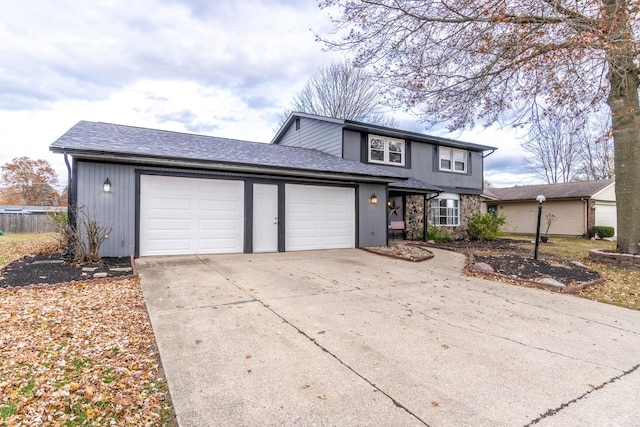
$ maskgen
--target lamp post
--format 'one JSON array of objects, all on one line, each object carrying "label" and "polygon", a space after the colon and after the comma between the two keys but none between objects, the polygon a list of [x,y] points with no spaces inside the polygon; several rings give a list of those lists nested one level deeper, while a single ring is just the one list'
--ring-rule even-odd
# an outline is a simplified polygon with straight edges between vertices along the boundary
[{"label": "lamp post", "polygon": [[546,200],[545,196],[541,195],[539,195],[535,198],[538,202],[538,206],[537,223],[535,243],[534,258],[536,260],[538,260],[539,243],[540,233],[541,216],[542,210],[542,203]]}]

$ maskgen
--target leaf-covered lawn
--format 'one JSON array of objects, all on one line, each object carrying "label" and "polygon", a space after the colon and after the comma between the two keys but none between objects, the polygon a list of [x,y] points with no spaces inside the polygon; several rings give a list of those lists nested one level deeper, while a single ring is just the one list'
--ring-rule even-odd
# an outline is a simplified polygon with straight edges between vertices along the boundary
[{"label": "leaf-covered lawn", "polygon": [[[75,283],[36,288],[0,289],[0,426],[36,425],[58,426],[173,425],[172,410],[167,386],[162,375],[154,337],[147,313],[138,278],[127,278],[88,283]],[[33,254],[50,251],[57,246],[56,235],[13,235],[0,237],[0,267],[7,260],[28,253]]]},{"label": "leaf-covered lawn", "polygon": [[0,325],[2,332],[0,340],[0,424],[17,425],[161,425],[166,423],[171,412],[167,387],[161,373],[154,337],[144,304],[138,279],[132,279],[95,283],[78,283],[42,288],[0,290]]},{"label": "leaf-covered lawn", "polygon": [[55,233],[19,234],[8,233],[0,236],[0,267],[4,266],[7,262],[10,262],[23,255],[45,253],[60,250],[59,241],[59,235]]}]

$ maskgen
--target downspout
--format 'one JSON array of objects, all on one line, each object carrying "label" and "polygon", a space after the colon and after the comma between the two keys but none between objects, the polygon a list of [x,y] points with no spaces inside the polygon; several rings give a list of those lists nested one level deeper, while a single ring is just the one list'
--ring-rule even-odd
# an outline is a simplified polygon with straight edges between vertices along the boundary
[{"label": "downspout", "polygon": [[491,150],[488,154],[484,155],[483,153],[482,157],[483,159],[493,154],[496,150],[497,149],[495,149]]},{"label": "downspout", "polygon": [[587,238],[589,238],[590,237],[590,233],[588,229],[589,219],[589,211],[588,200],[585,200],[585,198],[581,198],[581,200],[584,204],[584,223],[583,227],[584,233],[583,235]]},{"label": "downspout", "polygon": [[442,191],[439,192],[436,192],[433,196],[429,197],[427,197],[425,193],[425,195],[423,195],[423,241],[427,243],[427,210],[428,204],[426,203],[436,198],[441,194],[444,192]]},{"label": "downspout", "polygon": [[[65,151],[64,156],[64,160],[68,171],[67,200],[67,205],[68,225],[71,231],[76,230],[77,222],[75,207],[74,191],[75,185],[71,166],[68,159],[68,155]],[[72,250],[73,246],[72,237],[75,233],[67,233],[67,247],[64,252],[64,255],[69,256],[73,256]]]}]

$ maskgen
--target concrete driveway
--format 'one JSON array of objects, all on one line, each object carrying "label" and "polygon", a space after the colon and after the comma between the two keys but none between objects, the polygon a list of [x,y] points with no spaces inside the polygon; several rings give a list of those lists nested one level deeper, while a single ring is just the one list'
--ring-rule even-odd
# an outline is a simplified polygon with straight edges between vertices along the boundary
[{"label": "concrete driveway", "polygon": [[390,426],[414,426],[637,425],[640,393],[640,312],[546,291],[502,284],[461,275],[464,256],[435,249],[435,258],[419,263],[396,260],[358,250],[331,250],[294,253],[143,258],[136,262],[179,423],[183,426],[249,425]]}]

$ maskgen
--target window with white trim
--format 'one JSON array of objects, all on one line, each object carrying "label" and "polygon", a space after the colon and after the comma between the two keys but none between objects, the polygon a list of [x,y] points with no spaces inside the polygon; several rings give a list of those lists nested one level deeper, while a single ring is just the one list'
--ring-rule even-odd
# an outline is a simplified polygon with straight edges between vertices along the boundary
[{"label": "window with white trim", "polygon": [[439,226],[458,226],[460,222],[459,219],[459,205],[460,203],[459,196],[455,194],[449,194],[443,193],[437,198],[436,198],[431,201],[431,214],[432,224]]},{"label": "window with white trim", "polygon": [[368,161],[372,163],[377,163],[401,166],[405,166],[405,141],[397,139],[374,135],[369,135],[368,144]]},{"label": "window with white trim", "polygon": [[443,171],[449,171],[459,173],[467,173],[467,168],[468,158],[467,151],[445,147],[439,147],[439,169]]}]

